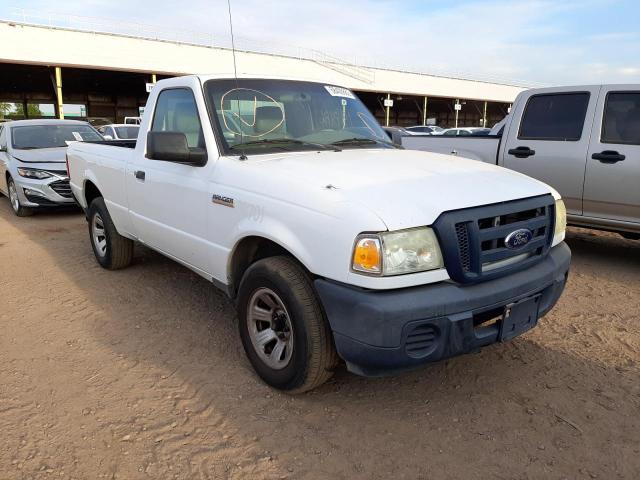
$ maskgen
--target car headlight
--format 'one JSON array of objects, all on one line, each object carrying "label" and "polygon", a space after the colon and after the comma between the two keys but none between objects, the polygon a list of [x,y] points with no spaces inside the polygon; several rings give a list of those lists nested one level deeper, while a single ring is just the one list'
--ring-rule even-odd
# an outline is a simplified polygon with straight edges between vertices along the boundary
[{"label": "car headlight", "polygon": [[443,262],[441,251],[435,234],[431,228],[423,227],[377,234],[361,234],[356,240],[353,253],[352,270],[359,273],[388,276],[412,273],[442,268]]},{"label": "car headlight", "polygon": [[38,179],[44,179],[52,177],[52,174],[43,170],[24,168],[18,168],[17,170],[20,176],[27,178]]},{"label": "car headlight", "polygon": [[567,213],[565,205],[562,199],[558,199],[555,203],[555,211],[556,215],[554,237],[565,233],[567,226]]}]

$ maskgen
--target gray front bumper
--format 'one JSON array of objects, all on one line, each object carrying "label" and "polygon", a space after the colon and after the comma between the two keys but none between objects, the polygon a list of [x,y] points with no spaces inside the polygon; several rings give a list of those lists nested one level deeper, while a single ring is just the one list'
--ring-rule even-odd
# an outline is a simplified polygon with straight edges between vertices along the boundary
[{"label": "gray front bumper", "polygon": [[[75,204],[74,198],[66,195],[71,195],[71,190],[64,185],[65,181],[58,178],[38,180],[21,177],[17,178],[13,177],[21,204],[26,207],[45,207],[71,205]],[[66,181],[67,186],[69,181]]]},{"label": "gray front bumper", "polygon": [[[499,315],[506,306],[527,298],[539,297],[537,316],[534,324],[554,306],[564,289],[569,268],[571,253],[565,242],[555,247],[538,263],[524,270],[496,279],[472,285],[463,285],[447,282],[388,291],[366,290],[318,278],[315,285],[332,329],[338,354],[345,360],[350,371],[361,375],[372,376],[414,368],[426,363],[473,351],[498,341],[500,337],[501,320],[484,327],[479,321],[484,316]],[[415,338],[425,342],[425,348],[417,352],[410,343]]]}]

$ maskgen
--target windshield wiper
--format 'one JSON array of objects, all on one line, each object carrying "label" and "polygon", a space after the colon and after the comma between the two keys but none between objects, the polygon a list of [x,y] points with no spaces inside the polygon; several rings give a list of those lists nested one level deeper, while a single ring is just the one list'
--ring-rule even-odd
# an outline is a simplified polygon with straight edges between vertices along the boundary
[{"label": "windshield wiper", "polygon": [[348,145],[362,145],[383,144],[381,145],[396,147],[393,143],[382,140],[368,138],[362,137],[352,137],[354,138],[349,138],[330,143],[333,145],[341,145],[339,146]]},{"label": "windshield wiper", "polygon": [[278,138],[276,139],[264,139],[236,144],[229,147],[232,150],[237,150],[247,146],[266,145],[284,145],[288,144],[290,145],[311,146],[325,150],[340,151],[342,150],[336,146],[304,141],[296,139],[284,138]]}]

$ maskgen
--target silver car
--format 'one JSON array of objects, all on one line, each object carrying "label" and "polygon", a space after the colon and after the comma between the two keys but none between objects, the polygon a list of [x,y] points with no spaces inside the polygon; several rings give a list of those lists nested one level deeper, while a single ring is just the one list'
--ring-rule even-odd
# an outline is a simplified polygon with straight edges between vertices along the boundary
[{"label": "silver car", "polygon": [[29,216],[38,208],[53,207],[74,204],[75,201],[71,192],[66,166],[66,149],[70,141],[101,141],[102,138],[95,129],[85,122],[66,120],[22,120],[0,124],[0,192],[8,196],[14,213],[19,216]]}]

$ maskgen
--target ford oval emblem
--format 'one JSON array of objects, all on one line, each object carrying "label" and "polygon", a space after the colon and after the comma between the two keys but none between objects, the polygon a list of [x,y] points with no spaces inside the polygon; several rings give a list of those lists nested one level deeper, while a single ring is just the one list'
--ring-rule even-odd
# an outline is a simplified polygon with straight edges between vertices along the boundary
[{"label": "ford oval emblem", "polygon": [[533,238],[533,233],[528,229],[520,229],[510,233],[505,239],[505,246],[510,249],[514,250],[522,248],[528,244]]}]

